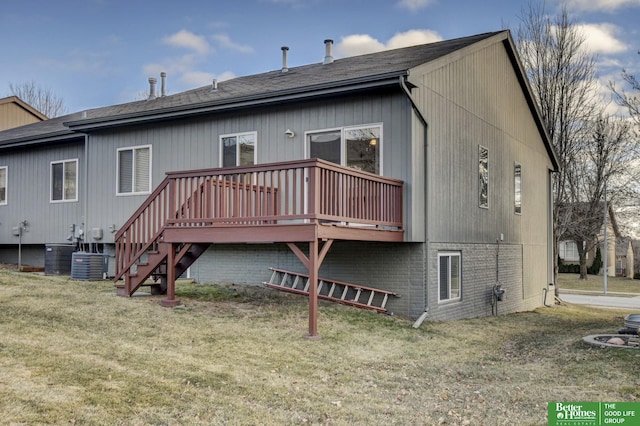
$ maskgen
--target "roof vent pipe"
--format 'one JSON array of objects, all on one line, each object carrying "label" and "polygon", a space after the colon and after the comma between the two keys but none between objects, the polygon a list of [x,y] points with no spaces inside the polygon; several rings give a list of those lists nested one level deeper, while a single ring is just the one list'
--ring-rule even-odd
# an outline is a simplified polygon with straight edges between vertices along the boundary
[{"label": "roof vent pipe", "polygon": [[212,82],[211,92],[216,92],[218,89],[218,83],[217,79],[213,79]]},{"label": "roof vent pipe", "polygon": [[325,46],[325,57],[323,63],[324,64],[328,64],[333,63],[334,59],[332,55],[333,40],[329,39],[325,39],[327,40],[324,40]]},{"label": "roof vent pipe", "polygon": [[162,72],[160,73],[161,79],[161,97],[167,96],[166,95],[166,72]]},{"label": "roof vent pipe", "polygon": [[148,100],[156,99],[155,88],[157,80],[157,79],[153,77],[149,77],[148,81],[149,81],[150,86],[149,91],[149,95]]},{"label": "roof vent pipe", "polygon": [[289,47],[285,46],[283,46],[282,48],[281,46],[282,54],[282,67],[281,72],[288,72],[288,53]]}]

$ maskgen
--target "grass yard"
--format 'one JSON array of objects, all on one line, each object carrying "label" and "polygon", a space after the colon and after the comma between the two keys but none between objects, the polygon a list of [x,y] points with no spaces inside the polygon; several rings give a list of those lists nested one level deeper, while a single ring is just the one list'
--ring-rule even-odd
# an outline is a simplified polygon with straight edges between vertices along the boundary
[{"label": "grass yard", "polygon": [[2,424],[219,425],[440,425],[545,425],[548,401],[637,401],[640,396],[640,350],[602,349],[584,344],[580,339],[587,334],[615,331],[623,325],[624,311],[566,306],[540,309],[534,312],[444,323],[425,322],[419,330],[411,328],[412,321],[321,302],[319,317],[320,342],[302,339],[307,330],[307,306],[305,298],[260,288],[226,287],[179,284],[177,291],[184,305],[174,309],[161,308],[158,297],[116,298],[111,282],[72,282],[68,278],[19,273],[0,268],[0,411]]},{"label": "grass yard", "polygon": [[[558,286],[561,292],[565,290],[595,292],[603,293],[603,285],[604,277],[601,275],[588,275],[587,280],[580,280],[579,274],[572,274],[564,273],[558,275]],[[640,280],[636,280],[620,277],[607,277],[607,293],[635,293],[640,294]]]}]

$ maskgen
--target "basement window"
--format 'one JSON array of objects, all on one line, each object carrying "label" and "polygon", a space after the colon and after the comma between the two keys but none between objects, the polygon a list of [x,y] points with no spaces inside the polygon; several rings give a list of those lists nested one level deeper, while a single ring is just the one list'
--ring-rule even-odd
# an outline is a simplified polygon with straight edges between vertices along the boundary
[{"label": "basement window", "polygon": [[50,163],[51,167],[51,177],[50,200],[52,202],[70,202],[78,200],[77,194],[78,178],[78,159],[71,159],[73,160],[55,161]]},{"label": "basement window", "polygon": [[442,302],[454,300],[459,300],[461,296],[461,256],[460,252],[440,252],[438,255],[438,270],[439,302]]},{"label": "basement window", "polygon": [[123,148],[118,149],[117,154],[117,195],[126,195],[149,194],[151,187],[151,145],[142,146]]},{"label": "basement window", "polygon": [[0,167],[0,205],[6,205],[7,203],[7,173],[8,169],[7,166],[3,166],[5,167]]}]

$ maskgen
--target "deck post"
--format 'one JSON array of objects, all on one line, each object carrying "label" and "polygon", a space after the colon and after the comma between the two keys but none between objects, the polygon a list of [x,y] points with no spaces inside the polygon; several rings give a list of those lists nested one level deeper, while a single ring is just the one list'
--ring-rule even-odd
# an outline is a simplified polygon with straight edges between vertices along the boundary
[{"label": "deck post", "polygon": [[321,337],[318,333],[317,329],[318,313],[318,273],[319,265],[318,240],[309,242],[309,258],[308,256],[309,263],[308,267],[309,277],[309,333],[305,337],[309,339],[319,340]]},{"label": "deck post", "polygon": [[168,243],[168,249],[166,270],[167,290],[167,298],[160,301],[160,305],[164,307],[173,307],[177,306],[180,302],[175,299],[175,282],[176,278],[175,273],[175,245],[172,243]]}]

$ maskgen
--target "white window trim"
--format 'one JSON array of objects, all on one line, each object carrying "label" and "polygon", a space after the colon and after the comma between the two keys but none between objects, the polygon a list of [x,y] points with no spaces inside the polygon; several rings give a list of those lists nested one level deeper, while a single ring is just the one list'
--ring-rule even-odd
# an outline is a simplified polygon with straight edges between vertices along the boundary
[{"label": "white window trim", "polygon": [[[79,190],[78,186],[80,169],[79,171],[79,162],[77,158],[73,159],[69,159],[54,161],[50,161],[50,171],[49,175],[50,177],[49,181],[50,197],[50,203],[58,203],[77,202]],[[64,195],[65,191],[64,186],[64,163],[75,162],[76,166],[75,187],[76,191],[75,198],[71,199],[64,199]],[[53,200],[53,164],[63,164],[63,200]]]},{"label": "white window trim", "polygon": [[[461,252],[457,251],[444,251],[438,252],[437,263],[437,285],[438,303],[443,304],[455,302],[460,301],[462,296],[462,259]],[[440,291],[441,280],[440,259],[442,257],[454,257],[458,257],[458,267],[459,287],[458,296],[445,299],[441,299],[440,296],[441,292]],[[449,294],[451,294],[451,277],[450,270],[447,270],[447,274],[449,274]],[[449,266],[451,263],[449,261]]]},{"label": "white window trim", "polygon": [[380,136],[378,141],[379,151],[379,176],[384,176],[384,168],[383,170],[384,160],[383,155],[384,151],[383,148],[384,130],[382,121],[377,123],[374,123],[328,128],[305,131],[304,134],[304,158],[308,159],[310,154],[308,136],[312,134],[336,131],[340,131],[341,135],[341,145],[340,150],[341,166],[346,166],[346,140],[345,136],[347,131],[373,127],[380,127]]},{"label": "white window trim", "polygon": [[[248,131],[246,132],[239,132],[227,134],[223,134],[219,136],[219,167],[223,167],[223,139],[231,137],[238,137],[242,135],[254,135],[254,156],[253,163],[258,164],[257,158],[258,158],[258,131]],[[238,148],[236,151],[236,167],[240,167],[237,165],[239,159],[240,151]]]},{"label": "white window trim", "polygon": [[[152,175],[153,177],[152,168],[153,163],[152,158],[152,145],[148,144],[149,145],[143,145],[123,147],[117,149],[116,158],[116,196],[126,196],[147,195],[151,193],[153,188]],[[135,150],[147,148],[149,149],[149,174],[148,179],[149,183],[149,187],[148,191],[133,191],[133,188],[135,188],[135,169],[132,169],[133,176],[132,177],[132,192],[119,192],[120,168],[120,157],[119,153],[122,151],[132,150],[135,157]],[[135,168],[135,158],[134,163],[133,167]]]},{"label": "white window trim", "polygon": [[4,201],[0,200],[0,205],[7,205],[8,203],[8,188],[9,190],[8,181],[8,166],[0,166],[0,170],[3,169],[5,170],[5,197]]}]

